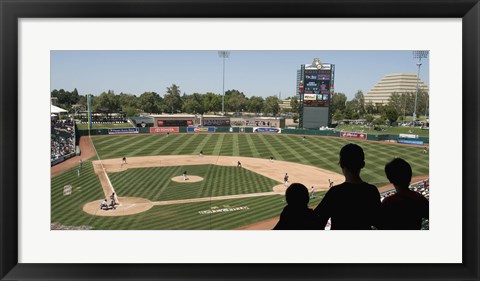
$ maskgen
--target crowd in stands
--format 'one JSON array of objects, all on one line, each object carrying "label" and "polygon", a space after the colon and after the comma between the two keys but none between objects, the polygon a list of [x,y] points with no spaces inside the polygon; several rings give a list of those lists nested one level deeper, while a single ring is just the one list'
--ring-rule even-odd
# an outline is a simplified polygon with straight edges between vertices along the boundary
[{"label": "crowd in stands", "polygon": [[74,124],[73,120],[69,119],[65,120],[59,120],[51,119],[51,161],[53,162],[64,157],[69,155],[75,153],[75,135]]},{"label": "crowd in stands", "polygon": [[413,230],[428,229],[429,207],[428,195],[429,181],[427,180],[411,185],[412,171],[410,164],[401,158],[395,158],[385,165],[385,173],[388,180],[393,184],[395,191],[389,191],[381,195],[376,186],[363,181],[360,175],[360,171],[365,165],[365,159],[363,149],[357,144],[347,144],[340,151],[339,164],[345,177],[345,182],[330,188],[315,209],[308,208],[309,197],[309,190],[302,183],[293,183],[287,189],[285,194],[287,205],[280,214],[280,218],[273,230],[298,230],[302,229],[319,230],[329,229],[336,230],[371,230],[375,229],[388,230]]}]

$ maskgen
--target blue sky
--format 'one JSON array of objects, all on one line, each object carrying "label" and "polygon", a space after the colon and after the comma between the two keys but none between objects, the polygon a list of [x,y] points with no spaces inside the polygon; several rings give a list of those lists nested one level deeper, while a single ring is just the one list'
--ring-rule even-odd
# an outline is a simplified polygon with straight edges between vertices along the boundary
[{"label": "blue sky", "polygon": [[[218,56],[218,50],[212,51],[51,51],[51,89],[64,89],[71,92],[75,87],[81,95],[89,94],[98,95],[103,91],[114,90],[117,95],[121,92],[133,94],[138,96],[147,91],[152,91],[164,96],[167,87],[177,84],[183,94],[214,92],[218,94],[222,93],[223,60]],[[265,97],[279,94],[284,98],[295,95],[296,73],[301,64],[309,64],[316,56],[321,62],[335,64],[335,92],[344,92],[350,100],[359,89],[366,94],[385,74],[400,73],[417,73],[418,69],[417,65],[418,59],[414,59],[411,51],[250,51],[240,51],[230,50],[230,57],[225,60],[225,90],[234,89],[241,91],[248,97],[255,96]],[[429,58],[422,60],[420,77],[428,86],[429,68]]]}]

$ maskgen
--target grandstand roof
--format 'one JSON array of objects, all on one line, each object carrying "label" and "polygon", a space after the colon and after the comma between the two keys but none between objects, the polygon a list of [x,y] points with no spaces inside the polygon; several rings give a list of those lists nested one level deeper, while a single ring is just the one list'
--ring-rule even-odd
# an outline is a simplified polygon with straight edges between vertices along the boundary
[{"label": "grandstand roof", "polygon": [[52,105],[51,106],[51,113],[64,113],[68,112],[68,111],[56,106]]}]

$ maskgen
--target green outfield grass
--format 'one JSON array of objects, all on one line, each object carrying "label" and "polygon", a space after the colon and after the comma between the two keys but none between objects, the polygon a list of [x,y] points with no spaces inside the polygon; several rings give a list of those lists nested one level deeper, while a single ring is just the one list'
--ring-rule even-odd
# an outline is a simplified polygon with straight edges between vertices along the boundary
[{"label": "green outfield grass", "polygon": [[[354,141],[345,139],[308,136],[304,141],[302,136],[288,135],[252,134],[171,134],[167,137],[163,134],[147,134],[141,135],[107,136],[92,136],[92,140],[101,159],[156,155],[197,155],[202,150],[205,155],[241,156],[267,159],[271,156],[278,160],[290,161],[318,167],[341,173],[338,163],[338,154],[341,147],[350,142],[358,143],[364,149],[366,157],[366,166],[362,171],[362,179],[380,187],[388,183],[383,171],[385,163],[397,156],[406,159],[412,166],[414,176],[419,175],[429,175],[428,155],[422,153],[422,148],[365,141]],[[85,203],[103,198],[103,192],[98,177],[94,174],[91,161],[85,161],[79,178],[76,167],[52,178],[52,222],[56,222],[69,226],[89,225],[96,229],[233,229],[279,215],[285,205],[284,196],[276,195],[237,199],[156,206],[143,213],[122,217],[105,217],[93,216],[85,213],[81,210]],[[119,196],[140,197],[155,201],[159,201],[251,193],[270,191],[272,187],[278,183],[253,172],[235,167],[208,165],[158,167],[131,169],[116,173],[109,173],[109,177]],[[184,169],[191,175],[203,176],[206,180],[196,183],[177,183],[170,180],[173,176],[180,176]],[[237,207],[247,206],[248,209],[231,212],[208,214],[200,214],[199,212],[222,206]],[[63,187],[70,183],[74,189],[73,195],[63,197]],[[311,206],[316,206],[324,193],[317,193],[316,198],[311,202]]]},{"label": "green outfield grass", "polygon": [[[117,193],[125,197],[138,197],[145,198],[151,201],[161,201],[221,196],[264,192],[268,192],[272,191],[272,187],[281,183],[262,176],[246,169],[237,168],[236,166],[231,167],[211,165],[194,165],[192,166],[158,167],[129,169],[125,172],[109,174],[110,179]],[[184,170],[187,170],[189,175],[201,176],[204,180],[200,182],[175,182],[170,179],[173,177],[180,176]]]}]

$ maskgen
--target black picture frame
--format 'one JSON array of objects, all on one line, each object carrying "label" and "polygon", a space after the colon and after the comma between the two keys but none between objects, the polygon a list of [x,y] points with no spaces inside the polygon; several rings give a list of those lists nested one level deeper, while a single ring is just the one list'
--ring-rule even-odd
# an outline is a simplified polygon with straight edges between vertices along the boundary
[{"label": "black picture frame", "polygon": [[[478,159],[479,57],[479,25],[480,6],[477,0],[363,0],[265,0],[251,1],[229,0],[145,0],[141,1],[129,0],[118,1],[96,0],[0,0],[1,33],[0,120],[0,274],[1,280],[120,280],[326,280],[374,280],[479,280],[479,226]],[[18,194],[18,129],[11,123],[11,118],[18,116],[18,18],[151,18],[155,17],[202,17],[225,18],[235,17],[256,18],[309,18],[462,18],[463,86],[462,93],[463,147],[462,154],[463,164],[462,209],[463,239],[462,243],[463,263],[459,264],[26,264],[18,263]]]}]

